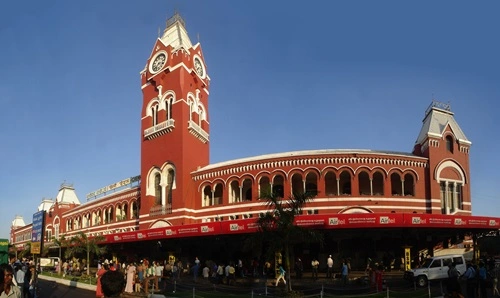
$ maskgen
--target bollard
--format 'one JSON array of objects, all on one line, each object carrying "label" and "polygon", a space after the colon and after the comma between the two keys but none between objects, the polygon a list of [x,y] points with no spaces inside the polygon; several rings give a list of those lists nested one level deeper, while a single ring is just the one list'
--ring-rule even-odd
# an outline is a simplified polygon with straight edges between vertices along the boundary
[{"label": "bollard", "polygon": [[265,296],[269,295],[268,294],[268,291],[267,284],[265,286]]},{"label": "bollard", "polygon": [[195,288],[193,286],[193,298],[196,298],[195,292]]}]

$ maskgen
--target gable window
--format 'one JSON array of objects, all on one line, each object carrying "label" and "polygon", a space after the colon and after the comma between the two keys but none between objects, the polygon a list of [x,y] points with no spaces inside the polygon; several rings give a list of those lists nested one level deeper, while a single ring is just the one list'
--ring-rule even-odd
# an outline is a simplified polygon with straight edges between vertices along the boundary
[{"label": "gable window", "polygon": [[446,147],[447,151],[453,153],[453,138],[451,136],[447,136],[446,139]]}]

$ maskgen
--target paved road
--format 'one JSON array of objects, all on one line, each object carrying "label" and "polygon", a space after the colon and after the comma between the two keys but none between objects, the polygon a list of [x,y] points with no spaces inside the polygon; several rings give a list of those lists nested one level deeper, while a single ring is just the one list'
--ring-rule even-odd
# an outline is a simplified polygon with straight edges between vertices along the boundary
[{"label": "paved road", "polygon": [[51,281],[44,280],[40,279],[39,282],[41,297],[39,298],[84,298],[95,297],[95,293],[94,291],[68,286]]}]

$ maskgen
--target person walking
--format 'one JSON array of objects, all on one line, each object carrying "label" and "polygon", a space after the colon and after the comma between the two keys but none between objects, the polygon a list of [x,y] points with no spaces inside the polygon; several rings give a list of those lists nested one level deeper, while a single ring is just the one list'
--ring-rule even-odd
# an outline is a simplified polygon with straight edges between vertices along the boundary
[{"label": "person walking", "polygon": [[456,267],[456,262],[452,262],[449,264],[447,285],[447,293],[453,297],[457,297],[460,293],[461,296],[461,288],[459,282],[459,273]]},{"label": "person walking", "polygon": [[348,263],[346,259],[344,259],[343,262],[341,270],[342,279],[344,287],[346,284],[347,286],[348,278],[349,268]]},{"label": "person walking", "polygon": [[469,262],[468,261],[466,271],[462,276],[466,281],[466,288],[467,298],[475,298],[476,287],[477,285],[476,272],[471,263]]},{"label": "person walking", "polygon": [[104,293],[102,291],[101,278],[103,274],[107,271],[109,267],[108,264],[103,264],[96,274],[97,279],[96,286],[96,298],[102,298],[104,297]]},{"label": "person walking", "polygon": [[296,276],[297,279],[301,279],[302,278],[303,268],[303,264],[300,258],[298,258],[295,264],[295,268]]},{"label": "person walking", "polygon": [[500,267],[496,266],[491,270],[490,276],[491,274],[492,280],[492,290],[493,296],[500,296],[500,293],[498,289],[498,280],[500,277]]},{"label": "person walking", "polygon": [[478,282],[479,280],[478,288],[479,286],[480,297],[483,298],[487,298],[486,284],[487,280],[487,271],[484,262],[481,261],[479,264],[478,277],[479,277]]},{"label": "person walking", "polygon": [[276,281],[276,286],[278,286],[280,280],[284,280],[283,281],[286,286],[285,272],[286,274],[286,272],[282,266],[282,264],[279,264],[279,274]]},{"label": "person walking", "polygon": [[131,293],[135,292],[134,291],[134,287],[136,272],[136,268],[135,263],[130,263],[126,268],[126,284],[124,292]]}]

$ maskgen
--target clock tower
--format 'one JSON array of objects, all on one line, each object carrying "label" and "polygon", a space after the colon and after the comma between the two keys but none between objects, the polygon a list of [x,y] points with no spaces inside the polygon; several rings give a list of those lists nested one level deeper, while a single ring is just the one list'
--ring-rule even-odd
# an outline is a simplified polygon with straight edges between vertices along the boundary
[{"label": "clock tower", "polygon": [[193,183],[190,173],[200,167],[209,165],[209,133],[208,102],[210,78],[207,74],[205,62],[200,43],[192,44],[186,30],[184,21],[178,13],[166,21],[166,28],[161,36],[156,40],[145,67],[140,73],[143,96],[143,102],[141,116],[141,170],[140,229],[194,223],[192,212],[200,199],[193,190]]}]

